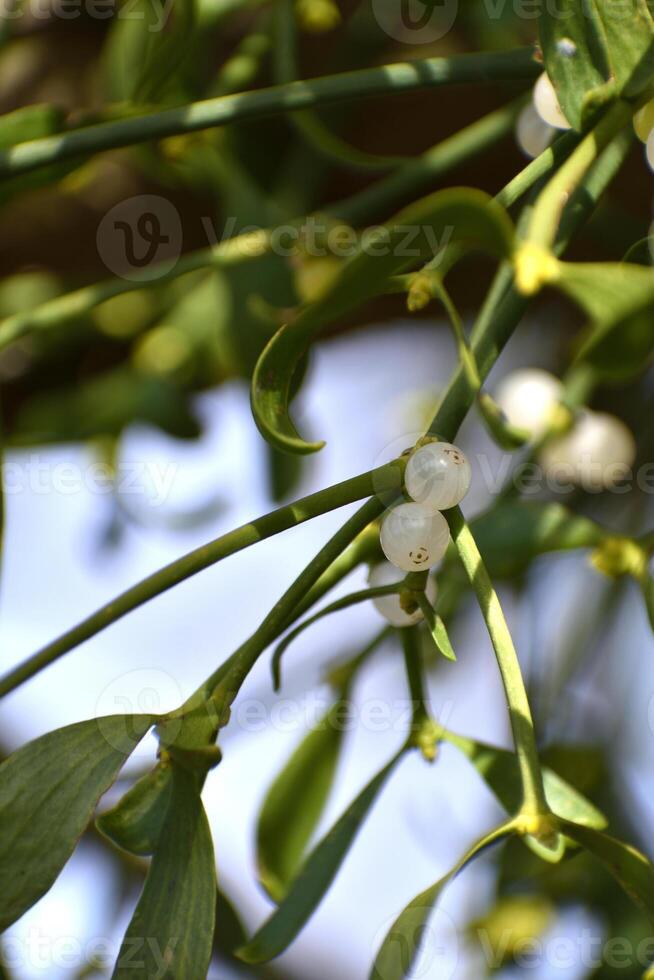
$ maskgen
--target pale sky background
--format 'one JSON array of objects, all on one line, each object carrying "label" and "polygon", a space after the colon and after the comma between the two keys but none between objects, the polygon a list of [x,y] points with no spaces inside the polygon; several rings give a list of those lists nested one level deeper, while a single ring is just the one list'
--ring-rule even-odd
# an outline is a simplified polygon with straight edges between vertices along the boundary
[{"label": "pale sky background", "polygon": [[[129,525],[117,549],[101,548],[100,539],[112,512],[109,497],[85,489],[65,493],[51,486],[64,461],[84,473],[91,453],[70,445],[37,453],[51,485],[9,494],[0,619],[2,673],[125,588],[186,551],[271,508],[265,489],[263,444],[250,417],[247,391],[231,384],[198,400],[208,431],[198,443],[180,444],[150,431],[133,431],[125,441],[124,460],[157,467],[173,481],[163,512],[219,497],[224,506],[216,517],[197,529],[174,532]],[[191,692],[255,627],[289,583],[347,515],[341,510],[237,554],[144,606],[70,654],[3,702],[0,737],[11,748],[55,727],[93,716],[125,710],[170,710]],[[446,872],[471,842],[500,819],[501,811],[473,769],[448,746],[433,767],[411,756],[391,779],[327,897],[290,951],[276,963],[282,976],[307,980],[364,980],[387,927],[410,899]],[[447,332],[398,324],[332,339],[318,348],[295,417],[304,432],[327,440],[327,448],[311,462],[298,495],[367,470],[382,458],[388,446],[408,444],[420,425],[417,391],[432,393],[448,379],[455,359]],[[221,739],[225,760],[209,777],[203,798],[214,833],[220,879],[251,930],[260,924],[271,909],[255,878],[253,836],[256,814],[268,786],[304,732],[302,724],[269,723],[263,732],[245,732],[237,719]],[[66,980],[76,971],[61,964],[63,936],[85,947],[102,936],[117,944],[129,913],[113,921],[115,882],[110,861],[83,847],[74,857],[52,890],[8,933],[18,980]],[[434,707],[454,730],[503,745],[510,745],[504,702],[492,653],[478,611],[472,607],[453,632],[459,663],[443,665],[431,681]],[[599,582],[580,555],[542,561],[524,602],[505,589],[501,591],[522,658],[555,657],[559,641]],[[300,720],[318,693],[324,665],[358,649],[382,624],[373,607],[357,607],[312,628],[287,651],[282,699],[292,699]],[[493,891],[488,858],[469,869],[449,890],[435,918],[429,951],[414,975],[429,980],[478,980],[482,971],[453,927],[486,910]],[[605,664],[607,696],[616,696],[618,677],[629,678],[640,661],[639,684],[627,684],[625,714],[640,744],[627,775],[640,793],[639,772],[651,772],[654,681],[654,644],[639,603],[625,611],[628,632],[619,669]],[[405,732],[391,729],[352,731],[322,831],[326,828],[400,745]],[[379,652],[361,675],[354,696],[359,707],[379,698],[391,704],[406,697],[401,652],[389,647]],[[486,502],[474,453],[498,454],[475,422],[466,425],[458,442],[473,458],[473,489],[464,506],[468,515]],[[501,365],[546,364],[535,351],[533,335],[523,328]],[[267,654],[241,693],[273,707]],[[528,972],[535,980],[576,980],[584,971],[545,963]],[[590,923],[583,910],[572,910],[555,932],[575,936]],[[35,464],[29,453],[11,453],[8,461],[28,476]],[[153,738],[127,764],[140,765],[153,751]],[[364,586],[363,572],[348,579],[340,593]],[[221,970],[211,980],[228,980],[230,973]],[[129,500],[144,506],[143,494]]]}]

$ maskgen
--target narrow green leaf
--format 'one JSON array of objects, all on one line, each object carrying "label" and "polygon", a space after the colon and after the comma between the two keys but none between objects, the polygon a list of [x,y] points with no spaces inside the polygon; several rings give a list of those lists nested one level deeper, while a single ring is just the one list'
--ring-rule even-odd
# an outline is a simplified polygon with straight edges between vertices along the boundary
[{"label": "narrow green leaf", "polygon": [[511,825],[507,824],[494,830],[479,840],[465,855],[446,876],[414,898],[394,922],[385,938],[374,962],[369,980],[399,980],[413,976],[412,969],[425,937],[427,923],[440,896],[449,883],[472,861],[484,850],[505,838],[512,832]]},{"label": "narrow green leaf", "polygon": [[355,255],[344,263],[339,275],[332,281],[317,301],[302,309],[297,316],[274,335],[259,358],[253,375],[251,396],[254,418],[264,437],[280,449],[295,453],[311,453],[321,448],[323,443],[307,443],[299,436],[288,414],[292,380],[296,367],[322,329],[383,291],[390,277],[434,255],[446,244],[461,242],[503,258],[510,254],[513,237],[512,227],[506,212],[481,191],[457,188],[435,193],[403,210],[360,245]]},{"label": "narrow green leaf", "polygon": [[116,715],[77,723],[44,735],[12,754],[0,767],[0,931],[14,922],[51,887],[89,822],[98,800],[113,782],[125,761],[155,720],[151,715]]},{"label": "narrow green leaf", "polygon": [[473,522],[472,527],[478,546],[492,575],[507,578],[523,571],[535,557],[549,552],[594,547],[601,543],[605,535],[604,530],[592,520],[575,514],[561,504],[552,503],[510,502],[491,509]]},{"label": "narrow green leaf", "polygon": [[635,848],[593,828],[581,826],[576,822],[563,821],[562,831],[580,846],[587,850],[602,862],[634,902],[646,915],[651,925],[654,925],[654,866],[650,860]]},{"label": "narrow green leaf", "polygon": [[179,980],[204,979],[207,974],[211,958],[216,917],[217,886],[214,854],[211,833],[200,797],[196,777],[182,768],[173,767],[172,794],[167,816],[158,846],[151,863],[142,894],[124,939],[113,974],[113,980],[149,980],[156,976]]},{"label": "narrow green leaf", "polygon": [[582,307],[592,319],[576,358],[587,361],[604,374],[620,378],[642,371],[654,352],[654,270],[640,265],[625,263],[560,263],[556,285]]},{"label": "narrow green leaf", "polygon": [[156,103],[183,100],[192,91],[186,91],[184,75],[189,63],[189,46],[194,23],[194,0],[178,0],[173,4],[156,0],[132,0],[130,15],[114,19],[104,52],[105,66],[110,97],[117,101],[152,102]]},{"label": "narrow green leaf", "polygon": [[266,962],[281,954],[293,941],[327,892],[369,811],[395,767],[404,754],[404,747],[371,781],[312,852],[295,879],[282,903],[245,947],[238,951],[239,958],[248,963]]},{"label": "narrow green leaf", "polygon": [[224,958],[233,959],[234,951],[244,944],[247,940],[247,934],[239,916],[232,902],[222,890],[218,887],[216,903],[216,925],[214,937],[214,947],[217,953]]},{"label": "narrow green leaf", "polygon": [[347,699],[338,698],[310,733],[304,738],[270,788],[260,813],[257,828],[257,860],[260,882],[276,904],[282,901],[300,867],[307,846],[323,812],[332,787],[340,755],[348,709]]},{"label": "narrow green leaf", "polygon": [[106,811],[96,818],[96,827],[110,841],[130,853],[141,856],[151,854],[156,850],[166,817],[172,790],[172,769],[170,765],[159,764],[149,773],[137,781],[113,808]]},{"label": "narrow green leaf", "polygon": [[[517,757],[512,752],[470,739],[448,733],[444,737],[462,751],[472,763],[507,812],[512,816],[517,812],[522,802],[522,789]],[[543,767],[543,777],[547,801],[554,813],[564,819],[593,828],[603,828],[608,823],[602,813],[580,793],[550,768]]]},{"label": "narrow green leaf", "polygon": [[61,108],[47,104],[29,105],[0,116],[0,147],[4,148],[12,146],[17,143],[54,134],[60,130],[63,126],[65,115]]},{"label": "narrow green leaf", "polygon": [[446,628],[441,617],[437,614],[426,595],[423,593],[417,593],[416,597],[431,636],[438,651],[447,659],[451,661],[456,661],[456,655],[452,645]]}]

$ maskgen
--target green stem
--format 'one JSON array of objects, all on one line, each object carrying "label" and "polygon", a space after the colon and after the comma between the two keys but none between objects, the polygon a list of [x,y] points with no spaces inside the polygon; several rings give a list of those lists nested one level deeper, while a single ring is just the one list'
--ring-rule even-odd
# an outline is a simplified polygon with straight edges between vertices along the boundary
[{"label": "green stem", "polygon": [[[500,267],[471,333],[470,346],[476,362],[480,378],[483,383],[528,307],[530,299],[517,291],[514,282],[514,270],[509,262]],[[605,152],[579,191],[571,200],[563,216],[555,249],[557,255],[562,253],[593,211],[602,195],[625,161],[631,146],[631,137],[621,135]],[[465,369],[459,365],[442,397],[436,413],[429,427],[429,433],[453,440],[475,399],[475,392],[469,385]],[[528,223],[530,213],[526,210],[525,216]]]},{"label": "green stem", "polygon": [[619,101],[612,107],[598,124],[582,141],[566,162],[558,169],[537,200],[526,239],[549,249],[554,245],[562,213],[571,196],[601,153],[621,130],[630,123],[634,109],[629,103]]},{"label": "green stem", "polygon": [[[188,273],[207,268],[227,268],[262,255],[271,247],[271,229],[261,229],[183,255],[171,270],[170,263],[157,264],[135,273],[129,280],[116,277],[66,293],[30,310],[12,315],[0,322],[0,350],[33,330],[49,329],[86,314],[95,307],[115,297],[140,289],[164,284]],[[480,152],[507,132],[515,119],[515,107],[508,107],[495,112],[439,144],[386,180],[380,181],[368,190],[330,206],[327,213],[352,223],[364,222],[378,210],[391,206],[405,195],[441,176],[474,153]],[[520,186],[523,190],[542,173],[540,164]],[[298,218],[288,224],[300,226],[306,218]],[[527,169],[533,168],[534,160]]]},{"label": "green stem", "polygon": [[[381,215],[407,199],[414,199],[418,191],[432,187],[434,182],[469,159],[480,154],[511,132],[524,101],[520,99],[489,114],[443,140],[390,175],[350,197],[329,205],[328,212],[356,226]],[[512,181],[515,186],[514,200],[541,176],[551,168],[551,149],[530,163],[523,173],[529,173],[521,188]]]},{"label": "green stem", "polygon": [[412,706],[413,731],[415,732],[426,719],[430,717],[429,706],[429,699],[425,691],[422,665],[422,661],[419,630],[415,627],[401,629],[405,666]]},{"label": "green stem", "polygon": [[[331,131],[312,110],[290,113],[290,120],[301,135],[312,148],[327,159],[341,166],[362,170],[382,171],[396,168],[412,158],[397,156],[384,156],[366,153],[352,146]],[[294,0],[277,0],[274,23],[275,29],[274,63],[275,71],[275,80],[278,84],[289,83],[297,79],[298,75],[297,50],[297,26]]]},{"label": "green stem", "polygon": [[429,87],[476,82],[534,79],[540,70],[529,47],[512,51],[458,55],[376,67],[225,96],[94,125],[53,136],[22,143],[0,153],[0,177],[10,177],[29,172],[39,167],[90,154],[276,114],[378,95],[401,93]]},{"label": "green stem", "polygon": [[523,788],[523,812],[528,815],[546,815],[549,811],[545,795],[531,712],[517,654],[500,603],[474,539],[458,507],[445,512],[454,542],[467,575],[478,600],[493,646],[505,691]]},{"label": "green stem", "polygon": [[218,706],[218,717],[224,717],[224,712],[233,702],[243,682],[261,654],[285,629],[293,610],[303,599],[308,591],[357,535],[382,514],[386,504],[377,497],[372,497],[344,524],[319,552],[274,606],[256,631],[236,652],[230,659],[230,666],[226,671],[224,663],[207,679],[195,697],[203,693],[204,698],[211,697]]},{"label": "green stem", "polygon": [[379,536],[377,530],[371,527],[365,530],[332,564],[293,611],[292,623],[303,615],[356,568],[362,564],[380,560],[383,556],[379,544]]},{"label": "green stem", "polygon": [[[103,630],[146,602],[221,560],[258,542],[318,516],[373,494],[398,491],[402,483],[403,466],[396,462],[320,491],[252,521],[189,553],[156,572],[108,603],[72,629],[47,645],[0,679],[0,697],[4,696],[75,647]],[[381,514],[385,504],[375,496],[373,499]]]},{"label": "green stem", "polygon": [[[295,524],[372,492],[373,472],[311,496],[234,531],[188,555],[128,590],[70,631],[48,645],[0,680],[0,698],[72,649],[150,599],[224,557]],[[482,380],[486,377],[518,323],[527,305],[526,298],[518,294],[513,285],[513,269],[506,263],[498,274],[471,335],[471,345]],[[629,142],[617,140],[606,152],[584,187],[584,193],[571,203],[562,223],[559,248],[563,248],[591,211],[624,160],[629,148]],[[474,401],[474,393],[470,388],[463,368],[459,366],[442,399],[430,427],[430,431],[452,440]],[[340,503],[334,501],[335,490],[342,494],[343,487],[351,488]],[[310,501],[318,508],[311,513]]]},{"label": "green stem", "polygon": [[634,112],[634,106],[624,101],[617,101],[607,112],[601,120],[582,141],[566,162],[557,170],[537,200],[525,238],[516,255],[516,276],[521,291],[529,295],[534,293],[551,278],[556,265],[551,256],[564,210],[569,201],[601,154],[630,122]]}]

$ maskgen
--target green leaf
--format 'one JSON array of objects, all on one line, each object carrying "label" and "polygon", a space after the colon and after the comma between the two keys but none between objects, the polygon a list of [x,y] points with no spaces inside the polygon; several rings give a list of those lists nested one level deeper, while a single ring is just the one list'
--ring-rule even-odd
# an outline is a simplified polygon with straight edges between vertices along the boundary
[{"label": "green leaf", "polygon": [[124,939],[113,974],[113,980],[149,980],[157,975],[177,980],[206,977],[211,959],[216,915],[217,888],[215,862],[211,833],[200,797],[196,778],[184,769],[173,767],[171,800],[159,843],[151,862],[142,894]]},{"label": "green leaf", "polygon": [[0,931],[14,922],[50,888],[73,851],[79,838],[86,828],[99,799],[114,781],[122,765],[156,719],[147,715],[119,715],[94,719],[65,727],[38,738],[11,755],[0,767]]},{"label": "green leaf", "polygon": [[[9,150],[15,144],[58,134],[65,128],[65,112],[59,107],[47,104],[36,104],[25,106],[0,116],[0,148]],[[0,193],[0,205],[19,193],[42,187],[51,186],[64,177],[81,163],[79,159],[72,163],[56,164],[41,168],[33,173],[9,179],[4,181]]]},{"label": "green leaf", "polygon": [[436,904],[445,888],[460,872],[484,850],[500,841],[512,832],[510,825],[504,825],[485,836],[474,845],[446,876],[414,898],[394,922],[385,938],[374,962],[369,980],[402,980],[413,975],[412,968],[426,934],[426,926]]},{"label": "green leaf", "polygon": [[323,328],[382,292],[390,277],[434,255],[445,243],[462,242],[501,257],[509,256],[512,246],[512,227],[506,212],[482,192],[459,188],[435,193],[403,210],[359,247],[355,255],[344,263],[339,275],[327,286],[319,299],[300,310],[297,316],[277,332],[267,345],[257,362],[252,381],[252,408],[255,420],[265,438],[280,449],[295,453],[311,453],[321,448],[323,443],[308,443],[299,436],[288,413],[293,375],[303,356]]},{"label": "green leaf", "polygon": [[627,0],[623,3],[616,3],[612,0],[561,0],[556,5],[543,3],[540,19],[540,38],[546,69],[555,86],[563,111],[574,129],[583,129],[598,106],[622,93],[631,96],[639,94],[649,82],[654,68],[654,25],[646,0]]},{"label": "green leaf", "polygon": [[214,946],[217,953],[224,958],[233,959],[234,951],[247,941],[247,935],[239,916],[231,901],[222,890],[218,887],[216,903],[216,925],[214,937]]},{"label": "green leaf", "polygon": [[473,521],[471,526],[480,551],[492,575],[510,577],[523,571],[535,557],[549,552],[594,547],[601,543],[605,535],[603,529],[592,520],[575,514],[562,505],[554,503],[509,502],[493,508]]},{"label": "green leaf", "polygon": [[327,892],[369,811],[390,775],[404,754],[404,747],[371,781],[312,852],[293,881],[287,894],[278,908],[245,947],[238,951],[237,957],[250,964],[265,962],[281,954],[292,942],[306,923]]},{"label": "green leaf", "polygon": [[137,420],[149,423],[178,438],[197,438],[201,429],[192,409],[189,392],[165,378],[147,377],[124,365],[79,382],[74,386],[67,385],[36,393],[19,411],[14,422],[13,434],[15,441],[23,445],[28,444],[85,440],[104,435],[118,435],[130,424]]},{"label": "green leaf", "polygon": [[654,22],[650,8],[649,0],[630,0],[626,3],[617,3],[613,0],[595,0],[607,45],[611,77],[617,81],[617,87],[621,94],[628,97],[637,96],[650,85],[654,71]]},{"label": "green leaf", "polygon": [[626,377],[643,370],[654,349],[654,269],[627,263],[560,263],[557,280],[553,284],[559,287],[586,311],[592,320],[576,359],[587,361],[604,374],[620,378]]},{"label": "green leaf", "polygon": [[113,808],[102,813],[96,820],[96,828],[113,843],[130,853],[141,856],[151,854],[156,850],[166,817],[172,791],[172,769],[170,765],[164,765],[160,763],[149,773],[137,781]]},{"label": "green leaf", "polygon": [[[517,757],[512,752],[470,739],[448,733],[444,737],[462,751],[472,763],[507,812],[512,815],[517,812],[522,802],[522,787]],[[567,820],[593,828],[604,828],[607,822],[603,814],[580,793],[550,768],[544,766],[542,770],[547,801],[555,814]]]},{"label": "green leaf", "polygon": [[654,925],[654,866],[650,860],[635,848],[595,829],[573,822],[563,821],[562,830],[566,835],[601,861],[616,879],[630,898],[647,915],[650,925]]},{"label": "green leaf", "polygon": [[588,99],[595,92],[602,89],[610,79],[608,55],[600,21],[593,8],[581,0],[561,0],[555,10],[553,5],[543,4],[539,24],[540,39],[546,70],[555,87],[563,112],[572,126],[579,131],[584,127]]},{"label": "green leaf", "polygon": [[435,611],[425,593],[418,593],[416,597],[428,628],[437,650],[447,659],[451,661],[456,661],[456,655],[450,640],[446,627],[441,618]]},{"label": "green leaf", "polygon": [[189,50],[195,19],[195,0],[175,0],[174,4],[166,0],[130,0],[129,15],[115,18],[107,42],[104,55],[110,97],[117,101],[156,102],[182,101],[194,93],[184,86],[184,76],[189,64]]},{"label": "green leaf", "polygon": [[58,133],[63,126],[65,114],[61,108],[47,104],[29,105],[0,116],[0,147],[7,148],[17,143],[23,142]]},{"label": "green leaf", "polygon": [[310,733],[301,742],[269,790],[260,813],[257,828],[257,860],[260,882],[276,904],[283,899],[300,867],[307,846],[323,812],[332,787],[342,745],[344,730],[343,719],[347,717],[348,701],[339,697]]}]

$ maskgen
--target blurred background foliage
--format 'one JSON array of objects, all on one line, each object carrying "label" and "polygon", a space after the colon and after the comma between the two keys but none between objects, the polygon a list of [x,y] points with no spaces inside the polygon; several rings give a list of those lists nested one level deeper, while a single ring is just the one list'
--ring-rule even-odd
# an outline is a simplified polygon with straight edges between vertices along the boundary
[{"label": "blurred background foliage", "polygon": [[[0,63],[0,147],[145,107],[174,105],[288,79],[291,71],[303,78],[416,57],[506,48],[535,42],[536,21],[518,17],[508,2],[500,16],[490,18],[485,3],[463,3],[454,29],[433,45],[404,46],[381,31],[369,3],[351,0],[297,0],[298,56],[282,57],[284,24],[275,0],[176,0],[168,12],[151,0],[128,0],[139,18],[100,17],[80,3],[69,18],[45,1],[2,23]],[[0,352],[1,406],[6,447],[91,441],[104,460],[116,459],[122,434],[135,422],[146,422],[179,439],[197,439],[202,427],[193,405],[196,393],[237,378],[246,383],[262,346],[291,309],[330,273],[323,263],[300,253],[288,258],[272,254],[229,268],[198,269],[107,300],[77,319],[31,333]],[[231,235],[248,226],[264,227],[325,209],[370,187],[402,163],[340,158],[318,146],[310,122],[277,117],[108,153],[6,182],[0,189],[0,319],[15,316],[77,288],[111,277],[95,244],[99,221],[113,206],[134,195],[157,194],[169,199],[182,217],[184,253],[207,246],[207,228]],[[624,584],[609,582],[573,637],[559,677],[533,678],[537,730],[547,733],[546,762],[604,809],[615,832],[647,849],[652,837],[622,778],[613,735],[619,718],[589,732],[593,745],[571,745],[570,725],[552,719],[552,705],[572,678],[592,683],[591,661],[598,640],[619,621]],[[587,856],[572,856],[556,867],[542,864],[518,842],[511,842],[498,857],[497,903],[482,925],[491,938],[507,915],[516,935],[539,936],[547,930],[554,914],[583,900],[608,934],[646,940],[647,927],[624,895]],[[412,157],[522,93],[521,86],[488,84],[356,102],[320,112],[320,120],[362,154]],[[636,151],[571,251],[571,257],[618,260],[649,233],[652,177]],[[652,458],[654,391],[647,363],[614,377],[614,353],[609,349],[595,405],[620,414],[636,433],[642,462]],[[398,206],[426,191],[454,184],[474,186],[495,193],[525,164],[511,131],[480,156],[394,202]],[[627,534],[642,531],[652,515],[647,497],[635,491],[628,497],[575,494],[575,508]],[[537,322],[551,331],[551,362],[564,370],[579,339],[580,312],[548,292],[538,302]],[[478,307],[493,270],[485,261],[466,259],[452,275],[452,292],[467,316]],[[519,541],[506,564],[506,539],[483,542],[493,572],[523,588],[534,549],[526,527],[526,562],[521,563]],[[278,500],[291,494],[303,463],[269,450],[269,482]],[[337,330],[407,316],[402,295],[378,299]],[[640,978],[642,969],[602,966],[591,975],[599,980]],[[514,947],[497,946],[497,972],[523,975],[513,964]],[[458,606],[456,576],[451,576],[443,601]],[[231,916],[225,945],[239,944],[239,928]],[[431,306],[416,315],[434,330]],[[394,208],[367,216],[370,222],[386,219]],[[632,260],[650,262],[649,252],[640,250]],[[477,942],[479,923],[470,926],[470,942]],[[164,30],[148,30],[164,17]]]}]

